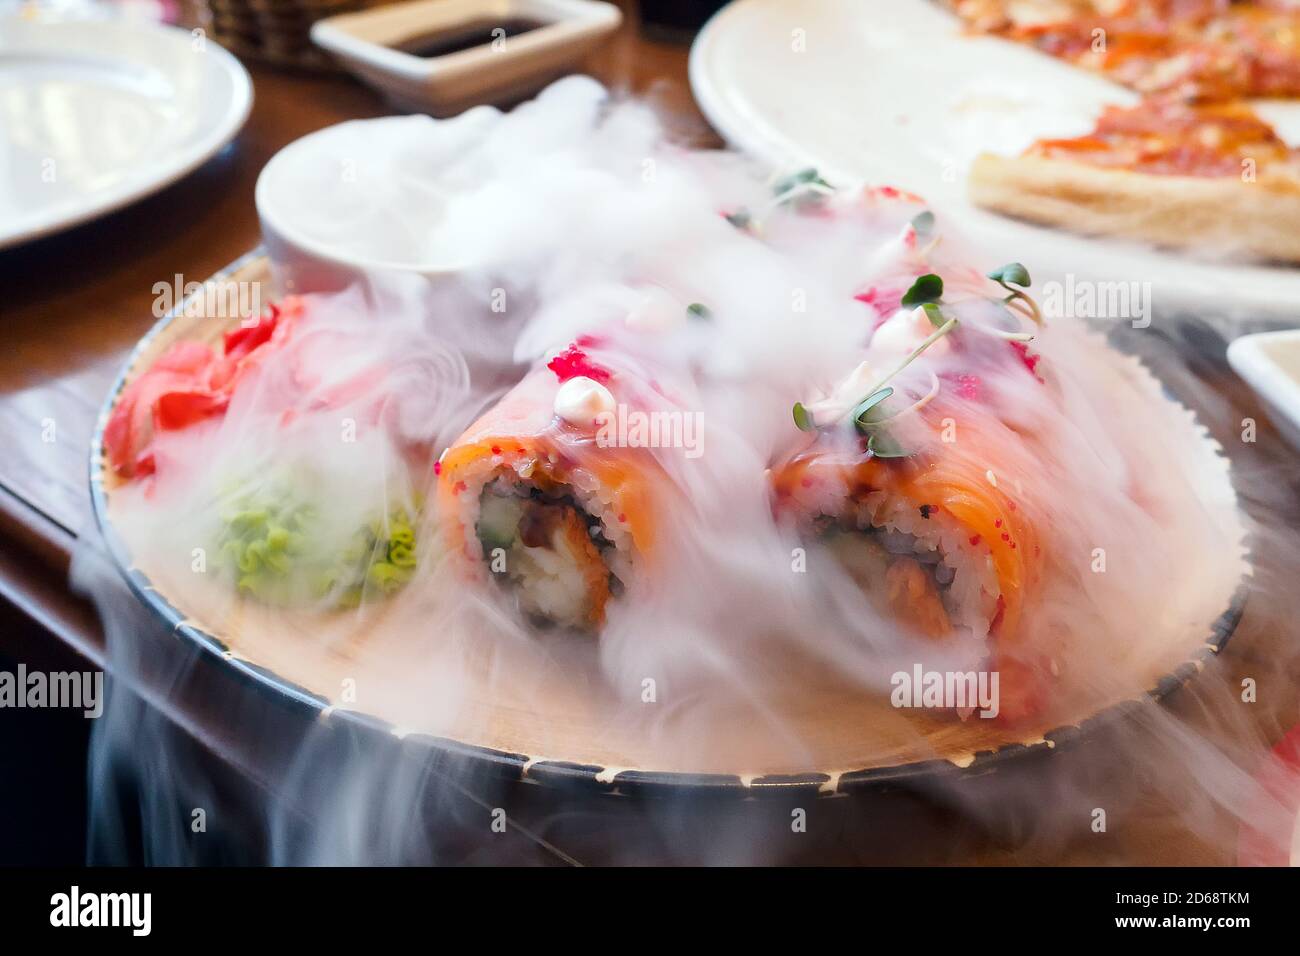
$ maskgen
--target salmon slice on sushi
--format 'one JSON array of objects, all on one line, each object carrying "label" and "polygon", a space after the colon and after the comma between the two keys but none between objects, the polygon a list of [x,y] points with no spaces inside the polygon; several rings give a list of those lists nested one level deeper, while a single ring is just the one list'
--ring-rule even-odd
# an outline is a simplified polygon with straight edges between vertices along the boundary
[{"label": "salmon slice on sushi", "polygon": [[[937,642],[968,642],[1001,677],[1003,718],[1013,721],[1040,711],[1049,675],[1042,656],[1024,641],[1023,614],[1037,587],[1043,558],[1034,506],[1019,493],[1020,475],[998,477],[996,464],[1012,444],[1021,447],[1031,440],[1001,419],[996,403],[973,393],[981,377],[960,371],[976,369],[986,377],[1027,376],[1027,387],[1042,387],[1025,335],[1000,331],[988,336],[968,329],[952,337],[941,359],[899,377],[923,353],[959,328],[958,310],[939,305],[944,284],[935,275],[920,276],[912,292],[926,297],[900,313],[898,320],[922,327],[892,373],[882,376],[873,369],[898,358],[878,349],[824,401],[795,407],[796,424],[809,436],[771,471],[776,512],[794,523],[800,533],[835,558],[875,609],[914,637]],[[1022,448],[1014,461],[1032,460],[1032,450]]]},{"label": "salmon slice on sushi", "polygon": [[640,387],[627,372],[614,373],[588,356],[591,340],[580,340],[523,380],[447,449],[437,465],[440,520],[451,551],[478,581],[488,580],[532,624],[598,634],[612,605],[643,571],[655,552],[655,510],[664,504],[670,482],[648,448],[620,445],[605,429],[620,402],[633,400]]},{"label": "salmon slice on sushi", "polygon": [[879,611],[917,637],[938,641],[968,641],[988,648],[990,663],[1003,674],[1003,713],[1009,718],[1037,709],[1037,679],[1013,679],[1011,672],[1032,671],[1035,661],[1022,657],[1018,640],[1023,609],[1034,589],[1041,554],[1033,518],[1014,496],[995,486],[988,469],[959,451],[925,453],[896,459],[846,454],[827,439],[794,456],[773,473],[777,511],[793,517],[804,537],[826,548]]}]

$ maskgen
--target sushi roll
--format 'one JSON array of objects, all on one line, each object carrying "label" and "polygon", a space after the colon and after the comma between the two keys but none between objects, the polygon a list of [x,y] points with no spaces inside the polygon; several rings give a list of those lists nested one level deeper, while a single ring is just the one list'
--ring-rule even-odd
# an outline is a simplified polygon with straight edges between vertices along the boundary
[{"label": "sushi roll", "polygon": [[524,379],[445,451],[437,465],[439,513],[447,548],[478,581],[488,581],[531,623],[593,633],[602,629],[610,603],[620,597],[653,558],[655,547],[654,515],[665,503],[670,483],[649,448],[623,445],[606,430],[622,401],[637,402],[634,396],[644,390],[628,371],[615,372],[591,358],[592,339],[580,340]]},{"label": "sushi roll", "polygon": [[971,461],[959,447],[899,458],[854,453],[834,446],[833,439],[822,438],[774,471],[778,507],[796,516],[802,530],[814,532],[869,594],[920,635],[939,639],[962,629],[980,639],[996,631],[1004,635],[1015,633],[1032,573],[1027,564],[1037,547],[1033,523],[981,461]]},{"label": "sushi roll", "polygon": [[1042,687],[1042,662],[1020,642],[1023,609],[1034,592],[1042,556],[1035,519],[1008,480],[999,481],[981,450],[1002,430],[987,422],[979,436],[963,411],[964,441],[947,446],[937,439],[946,414],[942,406],[934,406],[913,425],[933,432],[935,440],[915,454],[884,458],[826,432],[772,471],[776,511],[794,522],[802,535],[834,556],[875,609],[916,636],[935,641],[965,641],[1001,674],[1003,715],[1009,720],[1037,711]]},{"label": "sushi roll", "polygon": [[990,302],[968,276],[945,289],[940,276],[928,273],[914,279],[895,311],[873,331],[864,361],[830,395],[808,406],[795,404],[795,423],[808,434],[772,470],[775,509],[803,535],[835,557],[877,611],[915,636],[964,649],[1001,675],[1003,717],[1011,721],[1040,711],[1050,669],[1023,628],[1025,608],[1037,589],[1044,563],[1038,479],[1046,452],[1008,413],[1016,400],[1049,401],[1051,392],[1027,343],[1033,335],[1005,328],[998,320],[1019,314],[1038,320],[1037,309],[1023,292],[1001,281],[1029,284],[1024,268],[1014,264],[989,276],[1012,294]]}]

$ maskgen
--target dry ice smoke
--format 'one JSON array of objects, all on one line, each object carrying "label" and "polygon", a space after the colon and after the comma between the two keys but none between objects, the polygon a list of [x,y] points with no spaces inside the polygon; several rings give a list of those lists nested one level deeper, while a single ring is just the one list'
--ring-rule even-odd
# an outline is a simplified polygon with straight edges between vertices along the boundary
[{"label": "dry ice smoke", "polygon": [[[302,191],[284,196],[318,238],[375,261],[458,261],[463,272],[431,281],[387,272],[343,293],[302,296],[292,335],[242,384],[224,417],[156,439],[157,475],[112,491],[111,520],[141,571],[199,627],[228,639],[232,649],[343,708],[382,717],[401,731],[519,749],[536,758],[586,762],[623,751],[630,766],[704,772],[852,771],[862,751],[932,756],[925,734],[957,718],[910,719],[882,702],[897,670],[977,667],[984,643],[923,641],[867,604],[849,575],[774,514],[767,470],[808,441],[792,423],[793,402],[831,402],[845,384],[891,370],[918,340],[911,313],[878,315],[866,290],[905,290],[920,272],[939,272],[963,324],[895,379],[899,400],[940,384],[959,437],[945,453],[973,461],[1013,494],[1038,529],[1044,587],[1026,613],[1026,640],[1046,650],[1058,675],[1043,727],[1053,727],[1141,693],[1172,664],[1191,657],[1240,584],[1243,524],[1231,504],[1225,466],[1188,413],[1167,399],[1144,369],[1071,321],[1042,330],[1031,346],[1035,367],[982,325],[998,323],[980,302],[999,291],[981,275],[995,266],[937,225],[938,244],[914,224],[923,202],[870,189],[823,196],[814,185],[778,204],[767,175],[729,152],[690,152],[669,143],[652,111],[575,77],[507,115],[480,109],[447,124],[416,117],[381,121],[371,139],[357,123],[340,149],[366,158],[350,185],[322,180],[339,156],[295,170]],[[593,355],[643,389],[641,403],[696,416],[698,445],[653,449],[676,504],[654,515],[664,559],[614,606],[600,640],[533,631],[511,612],[497,589],[470,586],[441,547],[433,465],[444,448],[513,382],[582,335],[598,336]],[[471,816],[491,809],[490,784],[458,762],[431,772],[392,735],[385,747],[341,744],[333,724],[319,722],[278,761],[243,752],[236,769],[265,781],[269,858],[279,862],[384,862],[447,858],[433,807]],[[102,602],[123,687],[99,733],[99,758],[127,739],[137,741],[142,776],[202,780],[199,763],[175,767],[174,699],[193,662],[181,653],[159,689],[146,638],[113,602],[111,576],[85,554],[79,582]],[[1189,815],[1244,812],[1247,764],[1259,741],[1228,749],[1169,713],[1146,711],[1130,752],[1172,770],[1153,777],[1183,787],[1178,771],[1209,775],[1220,789],[1184,805]],[[986,824],[995,807],[1033,806],[1045,791],[1068,818],[1035,833],[1053,845],[1090,823],[1086,783],[1062,773],[1002,790],[941,781],[931,796]],[[204,718],[225,728],[212,749],[230,754],[259,732],[247,712],[216,709]],[[765,861],[760,834],[742,828],[702,858]],[[249,549],[285,547],[292,586],[266,586]],[[375,577],[366,567],[409,540],[412,558]],[[187,859],[181,840],[154,844],[155,859]],[[660,810],[660,833],[684,835],[674,809]],[[279,546],[247,533],[251,522],[272,523]],[[1269,671],[1296,658],[1293,633]],[[167,813],[153,807],[145,826],[166,828]]]}]

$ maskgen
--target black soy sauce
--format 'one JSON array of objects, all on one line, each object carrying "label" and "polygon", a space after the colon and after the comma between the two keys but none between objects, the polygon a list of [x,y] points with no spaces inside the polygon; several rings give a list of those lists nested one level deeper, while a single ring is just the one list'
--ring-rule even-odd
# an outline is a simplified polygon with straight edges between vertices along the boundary
[{"label": "black soy sauce", "polygon": [[545,21],[521,17],[513,17],[499,20],[481,19],[461,24],[446,30],[416,36],[391,45],[393,49],[423,58],[431,58],[489,45],[495,40],[511,38],[548,25]]}]

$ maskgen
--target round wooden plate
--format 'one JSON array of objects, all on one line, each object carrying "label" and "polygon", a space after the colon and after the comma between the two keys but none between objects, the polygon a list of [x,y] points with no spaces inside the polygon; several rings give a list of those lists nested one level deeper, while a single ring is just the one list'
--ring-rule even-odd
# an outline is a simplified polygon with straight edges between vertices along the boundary
[{"label": "round wooden plate", "polygon": [[[256,611],[242,620],[237,633],[217,633],[186,594],[183,580],[163,567],[139,567],[114,521],[115,477],[104,467],[103,428],[123,387],[173,342],[185,338],[218,343],[227,323],[189,314],[184,303],[157,323],[132,353],[100,415],[92,442],[90,476],[95,515],[110,552],[134,592],[183,639],[212,654],[251,681],[316,713],[322,721],[353,721],[466,758],[506,777],[619,793],[699,790],[747,795],[803,789],[825,795],[875,789],[912,778],[983,773],[1024,755],[1056,753],[1103,722],[1119,719],[1134,708],[1147,707],[1185,683],[1228,641],[1244,609],[1249,568],[1241,519],[1226,460],[1189,411],[1162,396],[1159,384],[1144,372],[1153,394],[1170,405],[1170,427],[1187,431],[1189,449],[1196,449],[1196,473],[1212,508],[1230,511],[1240,572],[1223,582],[1222,602],[1215,596],[1216,612],[1190,633],[1145,635],[1151,651],[1141,655],[1143,672],[1099,696],[1077,695],[1044,726],[1008,728],[991,721],[914,717],[859,691],[806,693],[791,673],[789,694],[764,702],[764,712],[777,712],[788,736],[801,742],[796,754],[770,746],[770,734],[755,731],[751,715],[716,715],[718,722],[689,735],[703,742],[695,749],[668,748],[642,724],[605,710],[592,684],[555,680],[552,686],[534,686],[528,707],[482,688],[468,688],[460,717],[432,727],[424,709],[398,696],[374,695],[344,707],[337,691],[348,677],[391,675],[394,666],[351,647],[324,642],[297,628],[257,627]],[[264,282],[270,287],[269,261],[257,249],[212,278],[211,282]],[[1117,361],[1138,363],[1117,353]]]}]

